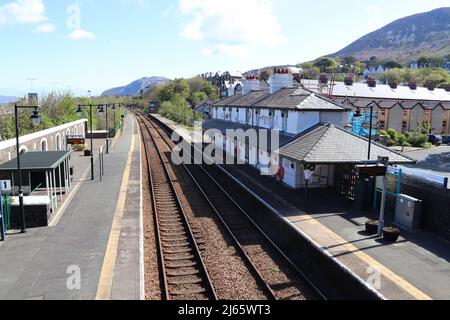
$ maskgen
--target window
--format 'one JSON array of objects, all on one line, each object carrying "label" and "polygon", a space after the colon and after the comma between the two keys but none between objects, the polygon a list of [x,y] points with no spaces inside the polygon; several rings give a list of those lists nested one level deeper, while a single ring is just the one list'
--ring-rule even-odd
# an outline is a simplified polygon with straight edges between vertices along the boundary
[{"label": "window", "polygon": [[47,142],[44,138],[41,142],[41,151],[45,151],[44,152],[48,150]]}]

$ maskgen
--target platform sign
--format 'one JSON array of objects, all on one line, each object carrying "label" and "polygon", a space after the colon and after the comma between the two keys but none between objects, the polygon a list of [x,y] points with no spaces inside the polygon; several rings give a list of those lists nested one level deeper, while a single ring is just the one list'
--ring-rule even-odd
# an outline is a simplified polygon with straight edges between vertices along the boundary
[{"label": "platform sign", "polygon": [[10,192],[12,189],[11,184],[11,180],[0,180],[0,193],[6,192]]},{"label": "platform sign", "polygon": [[66,140],[67,144],[76,145],[82,145],[86,143],[86,139],[82,136],[66,136]]},{"label": "platform sign", "polygon": [[366,166],[357,166],[357,170],[359,175],[364,175],[370,177],[379,177],[386,176],[387,171],[387,167],[385,166],[373,165],[370,165]]}]

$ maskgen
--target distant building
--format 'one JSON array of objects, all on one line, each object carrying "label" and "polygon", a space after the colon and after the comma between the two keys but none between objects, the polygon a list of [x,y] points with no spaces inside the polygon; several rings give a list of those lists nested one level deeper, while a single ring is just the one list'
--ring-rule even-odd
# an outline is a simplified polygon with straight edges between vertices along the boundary
[{"label": "distant building", "polygon": [[342,82],[335,83],[332,88],[322,88],[317,81],[308,80],[304,82],[304,86],[318,93],[325,92],[332,100],[345,107],[351,108],[355,112],[358,110],[364,113],[369,113],[372,105],[376,118],[376,126],[380,129],[387,129],[392,128],[399,132],[411,132],[424,123],[431,123],[431,133],[440,134],[449,134],[450,108],[450,89],[430,89],[423,87],[412,88],[408,86],[398,86],[394,88],[388,85],[382,85],[378,84],[374,87],[370,87],[366,84],[360,83],[355,83],[352,85],[347,85]]},{"label": "distant building", "polygon": [[379,75],[389,70],[388,68],[385,68],[381,65],[376,68],[374,67],[370,68],[366,68],[363,72],[363,77],[366,79],[370,78],[369,77],[373,78],[378,79]]},{"label": "distant building", "polygon": [[[344,130],[348,120],[348,108],[337,104],[328,98],[309,90],[294,82],[294,78],[287,69],[276,69],[266,83],[251,75],[244,81],[242,95],[233,96],[220,100],[213,105],[212,119],[203,123],[203,128],[217,147],[245,163],[254,166],[266,175],[270,175],[294,189],[302,188],[306,186],[305,170],[311,171],[312,175],[309,179],[309,186],[318,188],[335,187],[339,190],[340,186],[345,184],[346,170],[353,170],[352,164],[362,164],[367,157],[367,140]],[[279,150],[272,150],[270,144],[265,146],[260,137],[255,140],[230,136],[227,129],[241,129],[251,134],[252,130],[267,129],[269,138],[275,132],[279,134]],[[411,163],[411,160],[382,146],[374,144],[370,160],[376,160],[378,156],[388,156],[392,163]]]}]

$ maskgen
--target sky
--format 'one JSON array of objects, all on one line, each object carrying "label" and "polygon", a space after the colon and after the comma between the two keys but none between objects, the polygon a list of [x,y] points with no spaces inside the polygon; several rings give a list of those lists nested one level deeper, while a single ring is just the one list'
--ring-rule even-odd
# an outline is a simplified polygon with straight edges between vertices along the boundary
[{"label": "sky", "polygon": [[88,89],[96,94],[113,87],[124,85],[145,76],[164,76],[170,78],[191,77],[205,72],[228,71],[243,71],[271,65],[294,64],[310,60],[338,51],[364,35],[402,17],[450,5],[450,0],[343,0],[339,1],[329,0],[316,1],[306,0],[0,0],[0,95],[18,96],[30,91],[44,93],[54,89],[60,91],[70,90],[79,95],[87,95]]}]

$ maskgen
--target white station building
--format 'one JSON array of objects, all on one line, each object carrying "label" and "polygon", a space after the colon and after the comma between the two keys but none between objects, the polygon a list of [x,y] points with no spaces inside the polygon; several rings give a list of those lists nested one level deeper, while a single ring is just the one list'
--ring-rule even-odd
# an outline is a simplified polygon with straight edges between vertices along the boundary
[{"label": "white station building", "polygon": [[[240,160],[257,168],[264,174],[273,176],[292,188],[298,189],[305,187],[305,170],[313,171],[309,183],[309,187],[338,187],[343,177],[353,170],[354,165],[368,162],[368,139],[347,132],[344,128],[347,124],[349,109],[319,94],[309,90],[298,84],[294,85],[293,77],[288,70],[276,70],[269,80],[269,89],[262,88],[260,80],[250,77],[243,82],[242,94],[232,96],[215,103],[212,108],[212,119],[203,123],[203,129],[207,132],[214,129],[214,134],[210,137],[217,147]],[[249,138],[241,139],[227,135],[229,129],[236,130],[241,129],[246,132],[250,129],[266,129],[269,138],[275,133],[279,135],[279,147],[275,150],[271,150],[271,139],[266,143],[258,138],[256,142]],[[413,163],[414,161],[381,145],[372,143],[370,160],[377,160],[378,156],[389,157],[392,164]]]}]

